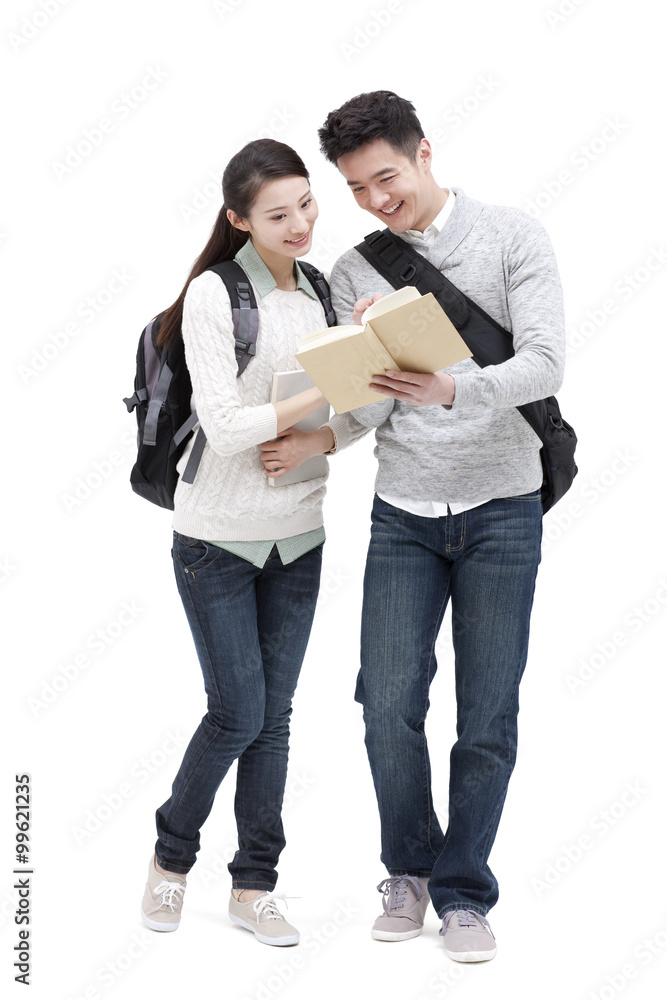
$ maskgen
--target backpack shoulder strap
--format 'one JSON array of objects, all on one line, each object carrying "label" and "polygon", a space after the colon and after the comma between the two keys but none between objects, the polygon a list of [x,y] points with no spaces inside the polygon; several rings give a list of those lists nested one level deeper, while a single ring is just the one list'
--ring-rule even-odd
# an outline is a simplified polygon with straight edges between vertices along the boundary
[{"label": "backpack shoulder strap", "polygon": [[488,365],[501,363],[513,356],[514,352],[511,334],[445,277],[440,271],[415,249],[387,228],[370,234],[355,249],[395,288],[413,285],[423,294],[432,292],[472,352],[474,360],[483,367]]},{"label": "backpack shoulder strap", "polygon": [[235,260],[226,260],[207,269],[217,274],[225,284],[231,301],[235,343],[235,351],[238,369],[237,376],[243,372],[256,352],[256,346],[259,324],[257,305],[251,283],[242,267]]},{"label": "backpack shoulder strap", "polygon": [[309,281],[317,294],[324,310],[327,324],[330,327],[336,325],[336,316],[332,304],[329,286],[322,272],[306,261],[298,260],[298,266]]}]

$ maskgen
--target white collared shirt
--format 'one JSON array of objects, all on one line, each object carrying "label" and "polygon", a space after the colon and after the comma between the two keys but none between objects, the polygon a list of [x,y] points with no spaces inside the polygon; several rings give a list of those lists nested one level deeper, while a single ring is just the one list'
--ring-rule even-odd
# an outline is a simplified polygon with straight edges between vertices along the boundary
[{"label": "white collared shirt", "polygon": [[[437,518],[449,514],[457,514],[488,502],[487,500],[471,503],[422,500],[378,494],[380,498],[391,505],[420,516]],[[450,189],[445,203],[433,222],[422,232],[415,230],[406,230],[412,237],[422,240],[426,246],[432,245],[444,227],[453,210],[456,196]]]}]

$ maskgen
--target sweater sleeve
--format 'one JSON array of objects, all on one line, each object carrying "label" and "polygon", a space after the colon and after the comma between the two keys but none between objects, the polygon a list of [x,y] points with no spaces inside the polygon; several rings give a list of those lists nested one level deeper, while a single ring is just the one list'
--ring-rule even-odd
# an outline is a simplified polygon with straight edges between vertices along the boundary
[{"label": "sweater sleeve", "polygon": [[[456,383],[455,397],[452,409],[457,410],[516,406],[553,395],[562,384],[565,355],[565,328],[561,284],[551,243],[541,223],[522,215],[504,253],[505,283],[515,355],[502,364],[489,366],[472,372],[452,373]],[[507,241],[507,234],[501,232],[501,236]]]},{"label": "sweater sleeve", "polygon": [[220,455],[232,455],[276,437],[277,431],[277,415],[272,403],[255,406],[242,405],[238,387],[231,305],[227,291],[221,279],[213,273],[204,273],[191,282],[184,301],[182,328],[186,359],[192,382],[194,399],[199,420],[211,448]]}]

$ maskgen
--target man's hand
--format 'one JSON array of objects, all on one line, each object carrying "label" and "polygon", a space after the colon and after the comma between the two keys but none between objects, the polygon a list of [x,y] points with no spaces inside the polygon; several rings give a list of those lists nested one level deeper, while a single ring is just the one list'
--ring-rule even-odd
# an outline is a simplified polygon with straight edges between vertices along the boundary
[{"label": "man's hand", "polygon": [[416,373],[393,371],[387,371],[382,375],[373,376],[373,380],[370,384],[370,388],[404,402],[417,406],[425,406],[440,405],[451,406],[455,396],[455,379],[450,375],[441,371],[431,374]]},{"label": "man's hand", "polygon": [[334,443],[333,434],[329,428],[323,427],[316,431],[306,432],[296,428],[290,428],[283,431],[279,437],[264,443],[260,447],[260,453],[265,473],[272,478],[279,478],[300,465],[309,458],[327,452],[332,448]]},{"label": "man's hand", "polygon": [[374,293],[372,297],[361,298],[355,302],[353,314],[353,323],[356,325],[362,325],[362,313],[377,301],[383,297],[381,293]]}]

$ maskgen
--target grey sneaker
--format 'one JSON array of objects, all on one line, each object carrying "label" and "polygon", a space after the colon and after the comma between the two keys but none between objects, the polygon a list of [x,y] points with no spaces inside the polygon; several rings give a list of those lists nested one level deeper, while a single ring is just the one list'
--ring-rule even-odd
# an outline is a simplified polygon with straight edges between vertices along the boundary
[{"label": "grey sneaker", "polygon": [[444,938],[445,951],[448,957],[458,962],[478,962],[492,959],[497,953],[496,943],[488,921],[485,917],[475,911],[468,909],[460,909],[446,912],[443,919],[440,933]]},{"label": "grey sneaker", "polygon": [[377,886],[378,891],[383,892],[383,906],[384,912],[375,922],[371,931],[372,937],[377,940],[390,941],[406,940],[418,936],[422,930],[425,912],[429,902],[428,879],[407,875],[389,877]]},{"label": "grey sneaker", "polygon": [[186,887],[186,879],[171,873],[167,876],[157,870],[155,866],[155,855],[152,856],[149,866],[148,878],[141,907],[141,915],[144,922],[148,927],[154,930],[167,932],[176,930],[179,925],[184,892]]},{"label": "grey sneaker", "polygon": [[268,893],[248,902],[238,902],[231,892],[229,904],[229,916],[232,922],[253,932],[255,936],[261,943],[277,946],[285,946],[298,944],[300,939],[299,932],[285,918],[278,908],[277,900],[283,900],[287,897],[273,895]]}]

